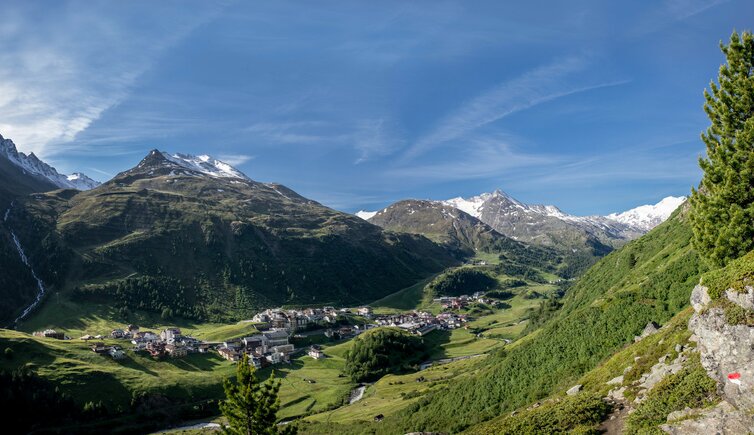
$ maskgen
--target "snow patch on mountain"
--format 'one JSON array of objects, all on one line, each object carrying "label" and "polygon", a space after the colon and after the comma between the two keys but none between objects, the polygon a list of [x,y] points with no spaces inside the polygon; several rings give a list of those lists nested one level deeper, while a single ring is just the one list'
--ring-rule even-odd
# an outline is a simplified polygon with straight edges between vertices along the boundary
[{"label": "snow patch on mountain", "polygon": [[13,141],[9,139],[4,139],[0,134],[0,156],[4,157],[27,173],[42,178],[46,179],[59,188],[70,188],[80,190],[88,190],[97,187],[100,183],[81,173],[74,173],[70,175],[59,174],[55,168],[40,160],[34,153],[26,154],[18,151]]},{"label": "snow patch on mountain", "polygon": [[680,197],[668,196],[656,204],[652,205],[643,205],[621,213],[615,213],[605,216],[609,219],[648,231],[666,220],[686,199],[686,197]]},{"label": "snow patch on mountain", "polygon": [[185,154],[170,154],[162,152],[163,157],[169,161],[189,170],[205,174],[213,177],[224,178],[234,178],[238,179],[249,180],[247,176],[230,165],[222,161],[215,159],[208,155],[202,155],[196,156]]},{"label": "snow patch on mountain", "polygon": [[[465,212],[470,215],[477,218],[481,216],[483,206],[490,199],[498,197],[507,199],[508,201],[522,209],[526,207],[524,204],[502,191],[498,189],[491,193],[485,193],[469,198],[458,197],[438,202],[451,206]],[[559,212],[557,208],[553,206],[547,206],[551,207]]]},{"label": "snow patch on mountain", "polygon": [[361,210],[355,213],[356,216],[365,220],[368,220],[374,216],[379,212],[375,211],[367,211]]}]

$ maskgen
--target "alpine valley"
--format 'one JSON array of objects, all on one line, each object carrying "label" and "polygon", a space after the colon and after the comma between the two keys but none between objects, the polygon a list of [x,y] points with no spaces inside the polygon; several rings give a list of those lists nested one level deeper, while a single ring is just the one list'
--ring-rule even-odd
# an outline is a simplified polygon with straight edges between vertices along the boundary
[{"label": "alpine valley", "polygon": [[[721,47],[724,63],[702,98],[708,124],[701,137],[707,152],[696,162],[679,162],[701,146],[687,139],[698,119],[681,109],[687,86],[697,90],[705,33],[726,10],[750,17],[743,2],[735,0],[702,6],[675,2],[668,12],[625,13],[616,6],[580,7],[574,16],[553,4],[527,11],[525,22],[511,15],[479,17],[452,1],[423,8],[413,2],[385,16],[381,5],[315,8],[291,4],[193,3],[182,15],[168,5],[92,3],[70,23],[69,7],[31,7],[34,27],[16,23],[27,9],[13,7],[0,38],[10,40],[0,63],[0,125],[19,139],[0,138],[0,403],[3,434],[398,434],[601,434],[742,435],[754,433],[754,34],[735,31]],[[455,194],[523,185],[527,192],[555,193],[563,207],[523,203],[500,189],[466,198]],[[627,210],[612,213],[598,197],[574,200],[562,185],[590,184],[573,191],[614,195]],[[101,183],[80,172],[64,175],[30,150],[62,169],[83,168],[110,176]],[[183,154],[214,134],[223,145],[207,145],[206,154]],[[623,57],[595,49],[586,26]],[[122,28],[96,14],[103,7],[124,21]],[[573,56],[543,63],[543,56],[556,57],[562,44]],[[80,62],[97,52],[90,75]],[[261,180],[278,173],[289,186]],[[185,146],[184,150],[151,149],[157,144]],[[359,185],[332,192],[345,179]],[[5,73],[11,63],[29,76]],[[155,24],[170,37],[149,35]],[[99,146],[110,155],[83,155]],[[39,86],[40,71],[55,78]],[[32,28],[32,39],[14,38]],[[450,199],[401,199],[416,195]],[[562,210],[588,210],[578,217]]]}]

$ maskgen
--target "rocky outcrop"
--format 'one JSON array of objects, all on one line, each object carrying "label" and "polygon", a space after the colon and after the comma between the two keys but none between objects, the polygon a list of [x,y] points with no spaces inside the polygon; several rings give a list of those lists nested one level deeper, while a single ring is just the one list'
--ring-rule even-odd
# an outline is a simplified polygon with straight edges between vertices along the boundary
[{"label": "rocky outcrop", "polygon": [[679,372],[684,368],[684,363],[689,359],[685,352],[678,355],[677,358],[670,362],[667,362],[668,356],[666,355],[660,358],[656,364],[652,366],[649,372],[643,374],[636,383],[637,395],[634,403],[639,403],[644,400],[646,394],[666,377]]},{"label": "rocky outcrop", "polygon": [[754,287],[747,286],[744,292],[739,292],[732,289],[726,290],[725,294],[728,300],[740,306],[745,309],[754,311]]},{"label": "rocky outcrop", "polygon": [[[727,325],[724,310],[709,303],[700,307],[690,321],[689,326],[696,337],[702,363],[709,376],[718,382],[721,395],[728,401],[739,409],[750,410],[754,409],[754,327],[743,325]],[[697,294],[707,294],[707,288],[698,285],[693,291]],[[728,297],[731,302],[738,303],[738,297]],[[699,296],[699,300],[709,300],[709,297]],[[726,296],[732,292],[728,291]]]},{"label": "rocky outcrop", "polygon": [[[708,375],[718,383],[718,392],[723,400],[719,405],[711,409],[697,410],[686,410],[679,413],[672,413],[668,418],[669,423],[661,428],[666,432],[673,434],[746,434],[754,431],[754,327],[743,325],[731,325],[727,323],[724,309],[710,297],[706,287],[699,285],[694,288],[691,297],[691,303],[695,311],[689,323],[689,328],[693,333],[692,339],[696,341],[702,364]],[[744,293],[728,290],[724,295],[730,302],[746,309],[754,308],[754,291],[748,287]]]},{"label": "rocky outcrop", "polygon": [[723,401],[715,407],[704,410],[695,410],[689,409],[672,413],[668,417],[669,424],[662,425],[661,429],[667,433],[674,435],[710,435],[714,434],[731,435],[742,435],[751,433],[753,428],[751,417],[743,411],[737,409],[728,402]]},{"label": "rocky outcrop", "polygon": [[649,322],[645,327],[641,334],[642,335],[636,336],[634,338],[634,342],[638,342],[644,338],[657,333],[659,330],[659,326],[657,323],[653,322]]}]

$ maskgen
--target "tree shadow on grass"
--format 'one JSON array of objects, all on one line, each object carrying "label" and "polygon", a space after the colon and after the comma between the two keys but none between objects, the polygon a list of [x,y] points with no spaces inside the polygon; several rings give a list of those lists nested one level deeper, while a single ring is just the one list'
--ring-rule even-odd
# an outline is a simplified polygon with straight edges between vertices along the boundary
[{"label": "tree shadow on grass", "polygon": [[170,364],[179,369],[187,371],[215,371],[217,367],[223,364],[225,360],[215,353],[198,353],[194,354],[191,354],[183,358],[174,358],[166,357],[163,361]]},{"label": "tree shadow on grass", "polygon": [[159,374],[154,371],[149,369],[132,358],[128,357],[118,360],[114,360],[122,366],[125,367],[140,371],[152,376],[158,376]]},{"label": "tree shadow on grass", "polygon": [[437,359],[446,358],[447,354],[445,350],[442,346],[450,342],[451,331],[445,330],[436,330],[432,331],[424,337],[424,341],[427,347],[427,351],[431,359]]}]

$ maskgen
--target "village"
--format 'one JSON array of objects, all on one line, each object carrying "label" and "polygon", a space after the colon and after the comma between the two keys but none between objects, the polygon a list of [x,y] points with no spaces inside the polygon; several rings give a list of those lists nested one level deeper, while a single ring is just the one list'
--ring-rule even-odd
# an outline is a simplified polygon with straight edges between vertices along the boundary
[{"label": "village", "polygon": [[[419,336],[424,336],[435,330],[451,330],[464,327],[470,319],[467,315],[453,312],[475,303],[489,304],[493,302],[478,292],[470,296],[444,297],[433,300],[444,309],[438,314],[417,310],[401,313],[375,314],[371,307],[366,306],[353,309],[332,307],[297,309],[266,309],[246,321],[259,332],[246,337],[230,339],[220,342],[204,341],[183,333],[179,327],[168,327],[159,332],[144,330],[133,324],[111,330],[108,335],[85,335],[79,338],[88,343],[92,352],[119,360],[126,356],[124,349],[128,347],[135,352],[144,352],[157,359],[166,358],[181,358],[193,353],[217,352],[224,359],[235,362],[247,355],[251,364],[258,368],[290,362],[293,355],[303,353],[303,349],[297,349],[291,341],[313,335],[322,335],[329,340],[340,340],[353,337],[367,330],[380,327],[396,327]],[[62,333],[51,329],[35,332],[35,336],[65,340],[72,339]],[[306,353],[314,359],[323,359],[325,355],[317,344],[310,344]],[[105,344],[105,340],[123,340],[123,344]]]}]

